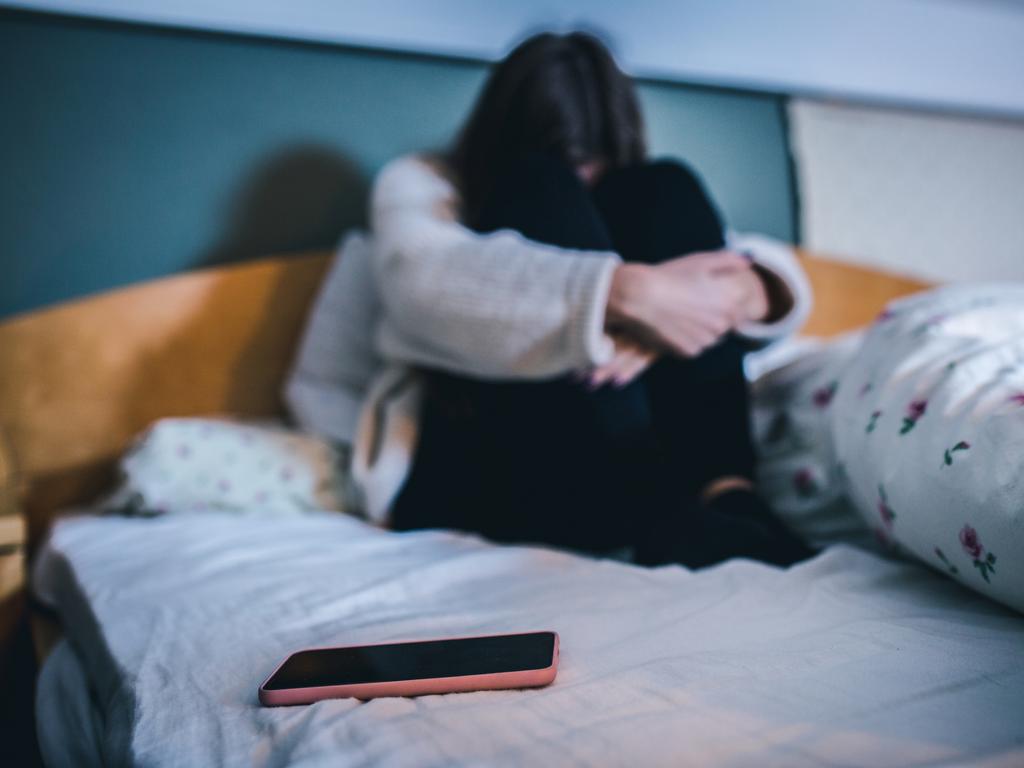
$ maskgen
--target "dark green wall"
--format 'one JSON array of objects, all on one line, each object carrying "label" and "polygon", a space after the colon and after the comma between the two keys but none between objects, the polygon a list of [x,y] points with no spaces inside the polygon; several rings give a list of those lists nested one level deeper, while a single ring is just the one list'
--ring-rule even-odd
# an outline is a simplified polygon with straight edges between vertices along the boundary
[{"label": "dark green wall", "polygon": [[[68,298],[198,266],[334,244],[345,228],[364,223],[365,191],[375,169],[395,154],[446,143],[466,114],[486,71],[479,63],[0,11],[0,265],[0,317]],[[781,103],[773,97],[644,82],[641,91],[654,153],[684,156],[701,171],[730,224],[792,239],[794,206]]]}]

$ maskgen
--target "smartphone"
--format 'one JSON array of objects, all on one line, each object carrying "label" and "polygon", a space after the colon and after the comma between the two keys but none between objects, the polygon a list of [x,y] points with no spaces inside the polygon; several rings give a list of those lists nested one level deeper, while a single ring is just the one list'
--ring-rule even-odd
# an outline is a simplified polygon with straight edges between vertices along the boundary
[{"label": "smartphone", "polygon": [[327,698],[350,698],[367,699],[389,696],[403,696],[545,686],[555,679],[559,654],[559,638],[556,632],[543,631],[515,634],[452,638],[344,647],[334,647],[300,650],[288,656],[259,687],[259,701],[266,706],[306,704]]}]

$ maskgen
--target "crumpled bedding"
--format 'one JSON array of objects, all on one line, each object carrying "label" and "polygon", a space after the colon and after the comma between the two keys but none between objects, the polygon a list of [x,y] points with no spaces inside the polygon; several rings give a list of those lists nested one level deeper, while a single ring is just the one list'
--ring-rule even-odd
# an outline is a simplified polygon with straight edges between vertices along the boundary
[{"label": "crumpled bedding", "polygon": [[[738,559],[698,573],[672,566],[652,570],[538,548],[493,546],[473,537],[441,532],[390,533],[334,512],[274,520],[210,513],[147,519],[84,516],[59,520],[35,567],[35,595],[54,606],[94,688],[103,758],[108,763],[166,766],[393,765],[693,765],[739,766],[1024,764],[1024,619],[923,567],[841,545],[787,571]],[[553,628],[562,635],[561,667],[555,683],[544,689],[359,701],[337,700],[290,708],[260,708],[256,687],[282,657],[299,647]]]}]

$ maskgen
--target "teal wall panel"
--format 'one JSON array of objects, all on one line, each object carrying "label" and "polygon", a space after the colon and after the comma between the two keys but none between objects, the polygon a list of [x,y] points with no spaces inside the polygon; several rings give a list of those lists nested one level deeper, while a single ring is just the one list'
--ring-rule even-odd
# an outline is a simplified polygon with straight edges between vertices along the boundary
[{"label": "teal wall panel", "polygon": [[[487,69],[482,63],[139,26],[8,11],[0,13],[0,260],[6,277],[0,282],[0,317],[74,297],[194,267],[334,244],[345,229],[365,223],[365,196],[371,175],[394,154],[446,144],[468,111]],[[701,172],[730,225],[792,239],[794,201],[779,98],[645,81],[640,88],[654,154],[683,156]]]}]

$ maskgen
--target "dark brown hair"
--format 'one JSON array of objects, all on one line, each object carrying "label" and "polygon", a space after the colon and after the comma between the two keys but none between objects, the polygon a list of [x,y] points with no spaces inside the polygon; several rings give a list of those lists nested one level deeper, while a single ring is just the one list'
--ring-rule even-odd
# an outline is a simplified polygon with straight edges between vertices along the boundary
[{"label": "dark brown hair", "polygon": [[492,69],[474,108],[446,158],[462,198],[462,220],[471,227],[500,167],[527,150],[553,150],[572,165],[600,159],[610,168],[641,162],[646,156],[643,120],[632,80],[620,70],[606,46],[596,37],[583,31],[566,34],[542,33],[526,39]]}]

